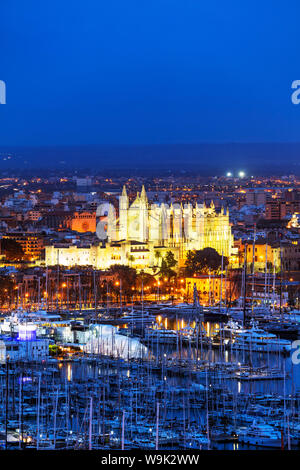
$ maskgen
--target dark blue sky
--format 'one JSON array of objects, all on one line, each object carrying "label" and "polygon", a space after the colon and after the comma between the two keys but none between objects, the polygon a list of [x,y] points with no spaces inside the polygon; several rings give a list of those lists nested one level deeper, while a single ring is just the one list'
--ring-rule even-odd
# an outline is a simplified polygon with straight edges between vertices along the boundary
[{"label": "dark blue sky", "polygon": [[164,143],[300,141],[300,105],[296,106],[291,103],[291,81],[300,78],[300,0],[279,1],[275,0],[65,0],[0,0],[0,41],[1,47],[0,78],[7,83],[7,105],[0,105],[0,145],[160,144]]}]

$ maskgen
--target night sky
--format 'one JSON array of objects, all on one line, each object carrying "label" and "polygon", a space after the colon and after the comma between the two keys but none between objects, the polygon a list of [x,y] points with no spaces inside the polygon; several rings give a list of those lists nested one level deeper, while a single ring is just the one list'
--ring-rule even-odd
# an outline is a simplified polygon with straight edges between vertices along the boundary
[{"label": "night sky", "polygon": [[[291,103],[291,82],[300,78],[299,24],[300,0],[279,1],[275,0],[208,0],[84,0],[0,0],[0,34],[1,46],[0,79],[5,81],[7,86],[7,105],[0,105],[0,146],[29,146],[142,145],[215,143],[300,142],[300,107]],[[291,163],[300,156],[294,149],[293,154],[276,152],[277,162]],[[160,164],[163,155],[154,152],[152,164]],[[90,164],[96,163],[100,156],[96,153],[90,157]],[[227,152],[228,164],[237,165],[238,153],[231,162]],[[179,164],[183,153],[177,152],[174,157]],[[116,151],[113,162],[123,161]],[[197,151],[191,161],[201,158]],[[172,152],[165,158],[172,163]],[[138,166],[139,157],[132,163]]]}]

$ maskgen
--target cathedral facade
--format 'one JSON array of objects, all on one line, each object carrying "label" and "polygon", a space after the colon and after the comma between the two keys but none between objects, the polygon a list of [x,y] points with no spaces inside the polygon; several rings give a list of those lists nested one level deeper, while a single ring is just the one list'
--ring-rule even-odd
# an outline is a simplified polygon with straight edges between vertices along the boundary
[{"label": "cathedral facade", "polygon": [[229,221],[229,212],[222,209],[218,214],[212,202],[209,208],[203,205],[181,204],[149,204],[144,185],[141,192],[137,194],[134,203],[130,203],[124,186],[119,203],[119,218],[114,221],[112,216],[108,218],[107,234],[109,243],[117,240],[147,242],[153,243],[158,246],[175,247],[181,247],[184,251],[191,250],[199,250],[209,246],[225,256],[230,256],[233,244],[233,238]]},{"label": "cathedral facade", "polygon": [[68,266],[81,265],[91,265],[98,269],[106,269],[115,264],[126,264],[138,269],[153,271],[160,265],[162,259],[168,251],[172,251],[179,267],[183,267],[188,250],[200,250],[206,247],[214,248],[218,253],[227,257],[231,256],[234,242],[229,221],[229,212],[222,209],[217,213],[212,202],[208,208],[204,205],[180,204],[149,204],[144,186],[140,194],[138,193],[134,201],[130,205],[125,186],[119,199],[119,210],[118,215],[112,205],[108,211],[106,229],[106,239],[104,244],[99,243],[99,246],[92,246],[88,249],[74,246],[66,247],[51,246],[46,248],[46,265],[60,264]]}]

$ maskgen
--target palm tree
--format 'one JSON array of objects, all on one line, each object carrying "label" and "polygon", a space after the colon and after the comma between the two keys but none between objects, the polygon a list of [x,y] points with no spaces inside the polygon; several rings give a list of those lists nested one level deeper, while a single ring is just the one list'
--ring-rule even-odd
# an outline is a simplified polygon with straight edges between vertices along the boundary
[{"label": "palm tree", "polygon": [[159,251],[155,250],[154,255],[154,256],[157,261],[157,265],[159,265],[159,260],[161,257],[161,253]]},{"label": "palm tree", "polygon": [[133,265],[131,264],[135,261],[135,257],[132,255],[128,255],[128,260],[131,267]]}]

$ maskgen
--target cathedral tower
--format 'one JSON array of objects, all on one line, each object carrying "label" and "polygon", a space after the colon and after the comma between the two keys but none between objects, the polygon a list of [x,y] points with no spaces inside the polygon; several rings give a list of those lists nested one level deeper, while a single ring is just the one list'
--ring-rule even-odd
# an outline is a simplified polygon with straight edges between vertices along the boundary
[{"label": "cathedral tower", "polygon": [[148,200],[145,189],[144,185],[143,184],[140,199],[140,233],[139,240],[144,242],[148,240],[149,229],[148,212]]},{"label": "cathedral tower", "polygon": [[122,194],[119,199],[119,239],[122,240],[127,240],[128,236],[128,214],[129,202],[127,194],[125,184],[123,187]]}]

